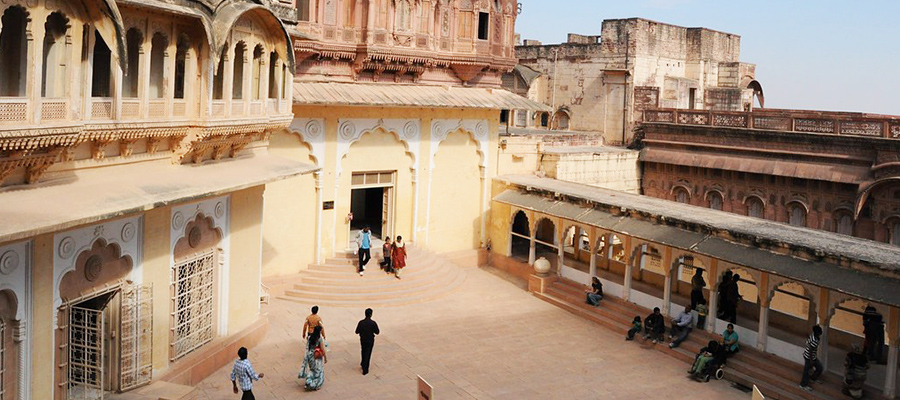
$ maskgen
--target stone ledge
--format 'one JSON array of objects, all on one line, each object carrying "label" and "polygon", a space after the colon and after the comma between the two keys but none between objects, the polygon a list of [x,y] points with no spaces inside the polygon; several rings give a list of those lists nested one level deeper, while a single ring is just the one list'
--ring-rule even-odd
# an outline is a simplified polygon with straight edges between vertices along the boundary
[{"label": "stone ledge", "polygon": [[258,345],[266,336],[269,326],[269,320],[267,316],[262,316],[242,331],[228,337],[218,338],[191,354],[171,365],[157,380],[187,386],[195,386],[222,367],[237,358],[237,352],[240,347],[252,348]]}]

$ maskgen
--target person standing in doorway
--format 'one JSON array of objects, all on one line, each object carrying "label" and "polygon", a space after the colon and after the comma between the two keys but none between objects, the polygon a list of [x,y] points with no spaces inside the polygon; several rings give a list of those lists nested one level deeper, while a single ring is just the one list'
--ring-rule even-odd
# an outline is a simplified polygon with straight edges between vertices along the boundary
[{"label": "person standing in doorway", "polygon": [[717,291],[717,303],[719,306],[718,314],[717,317],[722,318],[726,315],[725,306],[725,294],[729,285],[732,283],[733,273],[731,270],[725,272],[719,285]]},{"label": "person standing in doorway", "polygon": [[370,250],[371,246],[371,233],[369,227],[365,226],[358,234],[356,238],[356,242],[358,246],[358,271],[360,276],[364,275],[365,266],[371,258]]},{"label": "person standing in doorway", "polygon": [[864,342],[863,349],[868,359],[875,363],[880,363],[881,361],[884,344],[884,325],[883,316],[877,312],[875,307],[869,304],[865,309],[862,319],[864,331]]},{"label": "person standing in doorway", "polygon": [[405,267],[407,254],[406,250],[405,245],[401,236],[397,236],[395,243],[393,245],[391,253],[391,260],[395,275],[397,279],[401,279],[401,270]]},{"label": "person standing in doorway", "polygon": [[372,318],[373,310],[369,308],[365,310],[365,318],[359,322],[354,332],[360,336],[361,352],[361,366],[363,375],[367,375],[369,371],[370,360],[374,345],[375,338],[380,332],[378,325]]},{"label": "person standing in doorway", "polygon": [[238,395],[239,389],[242,394],[241,400],[256,400],[252,391],[253,381],[264,378],[264,373],[257,374],[254,370],[248,358],[248,351],[245,347],[241,347],[238,351],[238,355],[239,359],[234,364],[231,376],[231,380],[233,384],[233,392]]},{"label": "person standing in doorway", "polygon": [[706,283],[702,275],[703,270],[699,268],[695,268],[695,272],[692,278],[691,285],[692,283],[692,289],[690,294],[691,302],[691,308],[695,310],[697,306],[701,301],[705,300],[703,294],[703,290],[706,286]]},{"label": "person standing in doorway", "polygon": [[806,347],[803,354],[804,362],[804,366],[800,384],[800,388],[809,391],[813,390],[809,385],[810,382],[817,382],[823,371],[823,366],[817,357],[818,346],[822,332],[822,328],[817,325],[812,328],[812,332],[806,342]]}]

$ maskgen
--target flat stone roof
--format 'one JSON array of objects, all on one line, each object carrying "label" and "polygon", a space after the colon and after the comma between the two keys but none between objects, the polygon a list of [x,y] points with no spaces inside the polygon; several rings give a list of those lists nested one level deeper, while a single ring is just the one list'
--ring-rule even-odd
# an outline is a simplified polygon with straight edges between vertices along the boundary
[{"label": "flat stone roof", "polygon": [[597,203],[663,217],[671,221],[681,221],[706,227],[711,231],[727,230],[734,236],[752,237],[761,241],[778,242],[805,248],[821,254],[861,261],[891,272],[900,272],[900,247],[873,241],[825,231],[799,227],[773,221],[761,219],[634,194],[569,182],[529,175],[506,175],[495,178],[496,180],[556,193]]},{"label": "flat stone roof", "polygon": [[596,146],[574,146],[570,147],[544,147],[543,152],[547,154],[603,154],[616,153],[620,154],[633,153],[637,154],[640,151],[618,147]]},{"label": "flat stone roof", "polygon": [[31,186],[15,186],[0,189],[0,243],[25,239],[42,234],[59,231],[82,225],[157,208],[171,204],[217,196],[279,180],[314,172],[318,167],[267,154],[255,155],[200,165],[172,165],[168,159],[110,167],[76,170],[73,175],[50,180]]},{"label": "flat stone roof", "polygon": [[[900,280],[827,262],[810,260],[728,240],[714,235],[717,228],[735,232],[730,221],[719,227],[707,218],[712,215],[733,214],[621,192],[529,176],[501,176],[496,179],[522,187],[556,193],[570,198],[558,200],[539,193],[528,193],[520,189],[510,189],[496,196],[492,200],[521,208],[594,226],[649,241],[708,256],[737,265],[785,277],[795,281],[826,288],[860,298],[893,306],[900,306]],[[883,251],[881,259],[890,259],[891,264],[880,267],[896,271],[896,264],[900,258],[900,249],[884,244],[827,232],[815,239],[819,244],[834,246],[822,248],[823,253],[831,252],[846,244],[846,238],[856,241],[861,248],[870,245],[873,252]],[[650,214],[666,218],[665,224],[606,212],[591,205],[573,201],[578,199]],[[745,234],[758,233],[763,229],[796,228],[783,224],[757,229],[752,227],[768,221],[738,215],[750,229],[744,230]],[[716,227],[707,232],[699,232],[666,224],[681,221]],[[872,264],[873,253],[856,252],[840,253],[844,257]],[[666,204],[672,210],[659,210],[640,202],[639,198]],[[584,193],[585,188],[599,193],[595,194]],[[692,211],[697,218],[685,217]],[[760,239],[777,241],[771,236]],[[798,228],[811,233],[820,231]],[[830,235],[835,242],[826,243]]]}]

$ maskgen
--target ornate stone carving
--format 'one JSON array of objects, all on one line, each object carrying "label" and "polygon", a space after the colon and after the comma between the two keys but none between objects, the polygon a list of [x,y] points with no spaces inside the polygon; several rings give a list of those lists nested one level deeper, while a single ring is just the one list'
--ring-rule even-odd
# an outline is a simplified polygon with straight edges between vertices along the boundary
[{"label": "ornate stone carving", "polygon": [[9,275],[16,270],[19,265],[19,254],[12,250],[8,250],[0,255],[0,274]]},{"label": "ornate stone carving", "polygon": [[180,229],[184,226],[185,218],[184,220],[184,215],[180,212],[176,212],[173,214],[172,221],[172,225],[173,229],[178,230],[182,230]]},{"label": "ornate stone carving", "polygon": [[71,237],[66,237],[59,243],[57,251],[60,258],[67,259],[71,257],[74,253],[75,249],[75,240]]},{"label": "ornate stone carving", "polygon": [[136,233],[136,226],[132,223],[128,223],[123,226],[121,233],[121,237],[124,242],[130,242],[135,237]]},{"label": "ornate stone carving", "polygon": [[216,203],[215,208],[215,215],[217,218],[221,218],[224,216],[225,212],[225,207],[224,203],[220,201]]},{"label": "ornate stone carving", "polygon": [[84,273],[86,281],[93,282],[101,275],[103,265],[103,261],[101,256],[95,254],[88,258],[88,259],[85,263]]}]

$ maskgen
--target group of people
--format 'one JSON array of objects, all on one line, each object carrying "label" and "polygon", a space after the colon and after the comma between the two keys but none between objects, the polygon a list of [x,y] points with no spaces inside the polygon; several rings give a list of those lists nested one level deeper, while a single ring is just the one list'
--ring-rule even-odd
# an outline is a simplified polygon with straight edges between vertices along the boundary
[{"label": "group of people", "polygon": [[[401,271],[406,265],[407,252],[402,236],[397,236],[396,240],[392,241],[391,237],[387,236],[382,247],[382,261],[380,264],[381,269],[388,273],[393,273],[397,279],[401,279]],[[364,276],[365,267],[371,259],[372,234],[369,227],[364,227],[364,229],[357,234],[356,241],[358,248],[357,252],[358,258],[358,272],[360,276]]]},{"label": "group of people", "polygon": [[718,302],[721,306],[719,310],[718,317],[733,324],[736,323],[737,311],[737,306],[742,297],[739,290],[739,283],[741,278],[739,274],[734,274],[730,271],[726,271],[724,275],[721,283],[718,288]]},{"label": "group of people", "polygon": [[[303,381],[304,387],[308,390],[318,390],[323,386],[325,379],[324,365],[328,362],[326,337],[322,318],[318,315],[319,307],[313,305],[310,315],[306,318],[302,330],[302,336],[305,341],[303,348],[303,359],[300,371],[297,378]],[[242,394],[241,400],[256,400],[252,391],[253,382],[263,378],[263,373],[256,373],[248,359],[248,350],[242,346],[238,351],[238,359],[234,364],[231,375],[234,394]],[[361,353],[361,361],[360,365],[363,376],[369,373],[370,362],[376,335],[381,334],[377,323],[372,318],[373,310],[369,308],[364,311],[365,318],[358,322],[355,332],[360,337]]]}]

